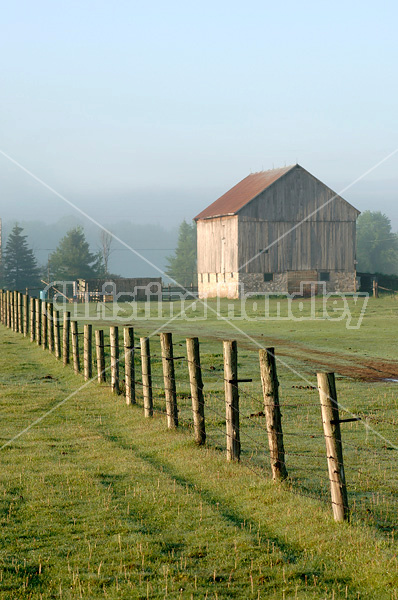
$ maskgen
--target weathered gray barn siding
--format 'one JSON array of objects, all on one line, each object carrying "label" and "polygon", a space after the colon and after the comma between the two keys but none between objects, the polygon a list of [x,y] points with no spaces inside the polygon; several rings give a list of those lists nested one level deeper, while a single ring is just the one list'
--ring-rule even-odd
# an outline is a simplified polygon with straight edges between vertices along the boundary
[{"label": "weathered gray barn siding", "polygon": [[[326,271],[335,270],[352,270],[354,266],[356,242],[355,222],[304,222],[294,229],[298,222],[254,222],[240,221],[238,226],[239,236],[239,249],[240,271],[248,273],[268,273],[317,269]],[[266,253],[257,254],[275,241]]]},{"label": "weathered gray barn siding", "polygon": [[[319,269],[327,271],[334,270],[352,270],[354,266],[356,247],[356,222],[358,211],[301,167],[297,166],[290,171],[239,211],[239,266],[243,272],[255,273],[262,272],[277,272]],[[265,252],[255,260],[251,260],[259,251],[275,242],[266,255]]]},{"label": "weathered gray barn siding", "polygon": [[[360,212],[300,166],[296,165],[272,185],[255,198],[249,202],[238,211],[241,219],[245,218],[268,221],[291,221],[298,222],[304,219],[314,221],[355,221]],[[318,209],[323,206],[322,211]]]}]

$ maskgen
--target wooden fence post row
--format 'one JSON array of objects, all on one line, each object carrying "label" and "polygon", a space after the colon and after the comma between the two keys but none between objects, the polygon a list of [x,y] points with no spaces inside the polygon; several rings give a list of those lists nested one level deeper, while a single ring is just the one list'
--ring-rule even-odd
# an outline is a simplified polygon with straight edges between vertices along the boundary
[{"label": "wooden fence post row", "polygon": [[[16,291],[0,290],[0,320],[5,326],[27,337],[30,333],[30,340],[43,348],[47,348],[66,365],[70,363],[70,339],[72,345],[73,367],[76,374],[80,373],[79,339],[78,322],[71,320],[71,312],[65,311],[63,315],[62,353],[61,349],[60,316],[59,311],[54,311],[52,304]],[[339,522],[349,519],[349,510],[344,467],[339,413],[334,373],[318,373],[317,377],[326,449],[333,512],[335,520]],[[279,390],[274,347],[259,350],[260,371],[272,474],[274,481],[283,480],[288,476],[286,465],[279,397]],[[223,341],[224,369],[224,383],[226,414],[226,455],[228,461],[239,461],[241,452],[239,413],[239,382],[252,380],[238,380],[237,341]],[[203,385],[198,337],[186,339],[187,357],[191,394],[195,442],[199,445],[205,444],[206,439]],[[172,333],[160,333],[160,339],[166,407],[167,426],[170,430],[178,427],[178,413]],[[134,353],[134,327],[124,327],[125,392],[127,405],[136,404]],[[153,401],[150,348],[149,338],[143,336],[140,340],[144,417],[153,417]],[[113,393],[120,394],[119,353],[119,331],[116,325],[110,328],[111,388]],[[98,383],[104,383],[106,379],[104,330],[95,330],[95,339]],[[92,379],[92,324],[84,324],[84,377],[86,381]]]}]

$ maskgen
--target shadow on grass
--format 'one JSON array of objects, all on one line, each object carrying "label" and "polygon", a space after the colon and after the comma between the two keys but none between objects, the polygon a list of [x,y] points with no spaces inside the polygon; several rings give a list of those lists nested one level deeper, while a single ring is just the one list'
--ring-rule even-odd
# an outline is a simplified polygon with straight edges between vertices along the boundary
[{"label": "shadow on grass", "polygon": [[[284,539],[275,535],[266,528],[261,526],[249,516],[230,506],[224,498],[210,489],[201,486],[200,490],[194,481],[166,462],[158,458],[154,454],[143,451],[138,447],[124,442],[124,440],[113,435],[103,434],[105,438],[114,443],[125,450],[132,452],[135,457],[148,465],[153,469],[175,481],[177,485],[195,495],[205,502],[213,509],[229,524],[240,531],[244,530],[253,540],[253,546],[258,544],[257,532],[280,552],[282,563],[293,565],[297,564],[297,570],[296,577],[305,582],[316,578],[317,584],[346,586],[352,584],[352,579],[347,577],[328,577],[327,573],[316,567],[300,569],[298,563],[303,559],[303,549],[297,545],[289,543]],[[115,484],[116,488],[112,488],[115,498],[120,498],[118,491],[119,483],[125,485],[124,477],[101,474],[102,484],[107,488],[111,484]],[[142,532],[151,535],[162,535],[162,530],[158,528],[152,528],[147,521],[146,526],[142,526]],[[166,554],[172,550],[182,551],[184,547],[164,542],[162,550]],[[148,511],[147,519],[151,521],[151,515]]]}]

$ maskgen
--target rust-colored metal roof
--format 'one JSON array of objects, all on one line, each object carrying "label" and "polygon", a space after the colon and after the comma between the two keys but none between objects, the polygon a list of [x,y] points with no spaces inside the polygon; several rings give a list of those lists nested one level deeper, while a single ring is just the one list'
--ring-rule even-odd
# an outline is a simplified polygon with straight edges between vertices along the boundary
[{"label": "rust-colored metal roof", "polygon": [[295,165],[286,167],[274,169],[250,174],[200,213],[193,220],[205,219],[236,214],[242,208],[286,173],[295,167]]}]

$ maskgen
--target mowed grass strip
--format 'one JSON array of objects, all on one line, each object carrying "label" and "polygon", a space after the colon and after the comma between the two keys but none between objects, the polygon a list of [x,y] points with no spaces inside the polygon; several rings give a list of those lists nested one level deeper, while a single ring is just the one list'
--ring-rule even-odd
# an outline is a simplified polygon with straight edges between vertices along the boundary
[{"label": "mowed grass strip", "polygon": [[369,525],[334,524],[329,506],[289,491],[289,485],[278,486],[241,464],[226,464],[224,453],[212,447],[196,448],[189,430],[167,432],[164,415],[157,412],[152,420],[144,420],[142,405],[127,407],[122,397],[112,396],[108,387],[94,383],[75,393],[84,382],[50,355],[2,326],[0,332],[2,445],[71,394],[75,395],[35,426],[2,450],[1,499],[2,540],[0,574],[0,598],[5,598],[255,598],[395,598],[398,584],[396,547]]}]

